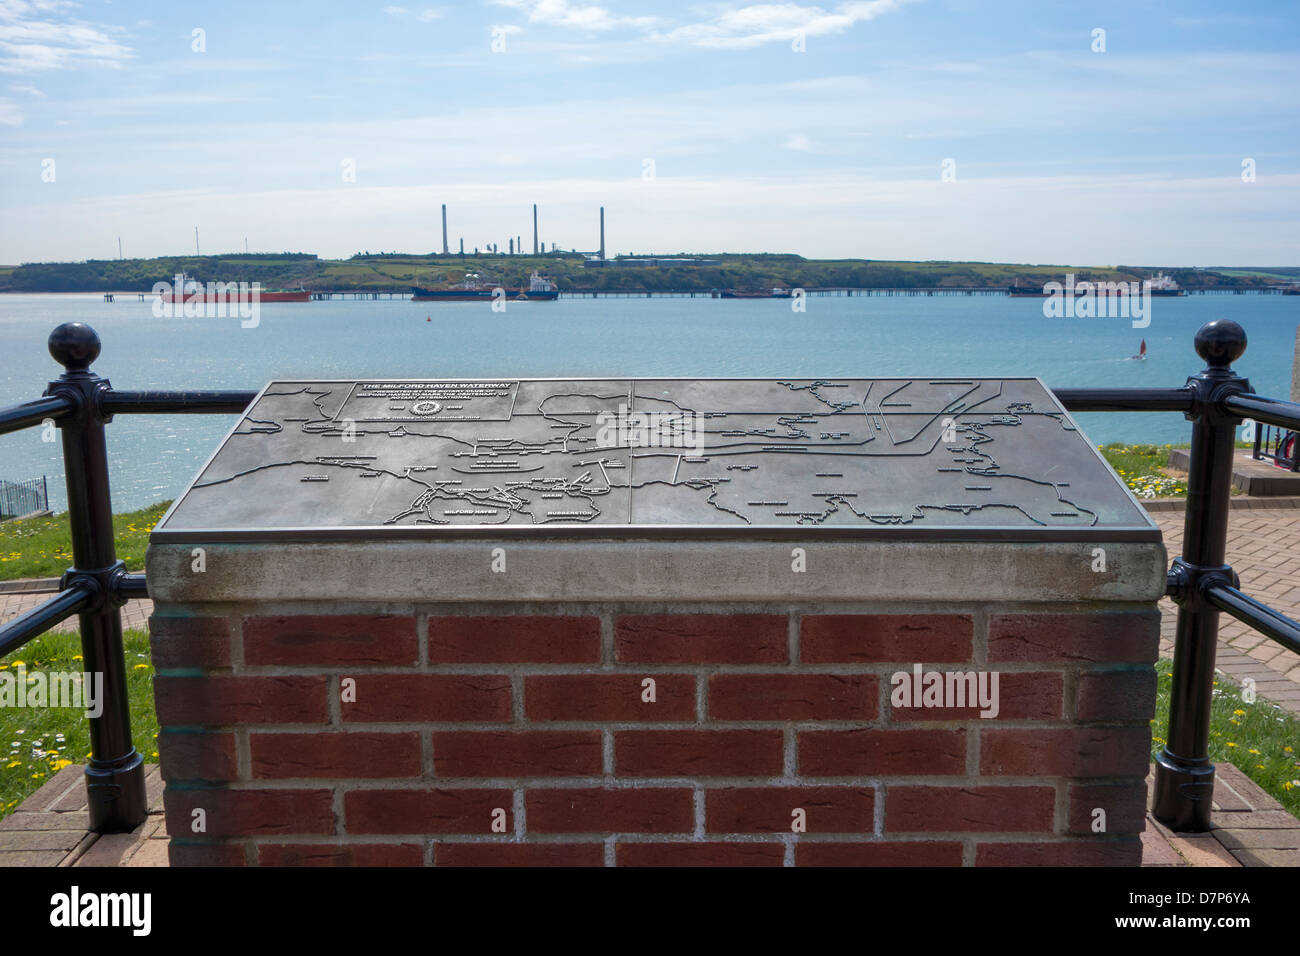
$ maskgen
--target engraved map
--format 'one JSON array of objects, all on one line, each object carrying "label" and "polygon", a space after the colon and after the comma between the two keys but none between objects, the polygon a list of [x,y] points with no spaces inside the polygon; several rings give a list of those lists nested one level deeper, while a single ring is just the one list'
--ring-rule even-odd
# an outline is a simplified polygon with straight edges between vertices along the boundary
[{"label": "engraved map", "polygon": [[195,529],[249,531],[264,529],[643,526],[1082,529],[1152,527],[1148,518],[1037,379],[954,379],[478,380],[279,382],[269,384],[154,533]]}]

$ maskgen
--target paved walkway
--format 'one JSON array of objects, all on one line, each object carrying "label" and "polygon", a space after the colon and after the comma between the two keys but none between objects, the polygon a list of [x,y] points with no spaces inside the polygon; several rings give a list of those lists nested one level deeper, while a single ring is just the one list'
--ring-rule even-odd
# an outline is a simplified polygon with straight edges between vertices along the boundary
[{"label": "paved walkway", "polygon": [[[150,803],[149,818],[132,833],[100,836],[86,832],[88,817],[82,766],[67,766],[0,823],[0,866],[93,867],[165,867],[169,865],[161,802],[162,783],[156,764],[147,768],[146,780]],[[1143,840],[1143,867],[1267,867],[1300,865],[1300,822],[1236,768],[1229,764],[1217,766],[1213,822],[1216,829],[1204,834],[1174,834],[1148,815]]]},{"label": "paved walkway", "polygon": [[146,766],[146,786],[149,803],[149,814],[145,822],[132,833],[101,836],[87,831],[89,820],[83,765],[66,766],[0,822],[0,866],[40,866],[53,867],[76,866],[168,866],[168,836],[163,828],[162,781],[157,764]]}]

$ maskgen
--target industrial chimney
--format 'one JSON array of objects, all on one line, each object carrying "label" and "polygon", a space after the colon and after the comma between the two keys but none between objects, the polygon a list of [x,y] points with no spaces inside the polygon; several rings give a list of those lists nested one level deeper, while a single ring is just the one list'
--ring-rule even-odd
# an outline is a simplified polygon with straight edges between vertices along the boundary
[{"label": "industrial chimney", "polygon": [[600,209],[600,248],[599,253],[600,259],[605,260],[605,211],[603,205]]},{"label": "industrial chimney", "polygon": [[441,208],[442,216],[442,252],[444,256],[449,254],[447,226],[447,209],[446,204],[442,204]]},{"label": "industrial chimney", "polygon": [[537,255],[539,251],[538,244],[538,221],[537,204],[533,204],[533,225],[534,229],[533,244],[533,254]]}]

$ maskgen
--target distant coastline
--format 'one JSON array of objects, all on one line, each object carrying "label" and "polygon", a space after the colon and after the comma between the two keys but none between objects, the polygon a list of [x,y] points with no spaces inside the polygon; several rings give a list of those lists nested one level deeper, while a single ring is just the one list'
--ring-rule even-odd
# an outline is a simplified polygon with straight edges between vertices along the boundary
[{"label": "distant coastline", "polygon": [[969,289],[1002,290],[1015,286],[1035,289],[1073,273],[1077,281],[1137,282],[1164,270],[1186,291],[1274,290],[1300,283],[1300,267],[1175,269],[1123,265],[1107,267],[947,261],[827,260],[780,254],[730,254],[616,257],[596,262],[583,253],[559,252],[543,255],[472,255],[363,254],[336,261],[305,253],[245,254],[102,260],[0,266],[0,293],[146,293],[182,272],[204,282],[259,282],[263,289],[343,290],[394,293],[409,291],[411,287],[448,288],[475,274],[486,284],[525,285],[532,270],[548,275],[563,292],[635,293],[640,292],[769,292],[775,289]]}]

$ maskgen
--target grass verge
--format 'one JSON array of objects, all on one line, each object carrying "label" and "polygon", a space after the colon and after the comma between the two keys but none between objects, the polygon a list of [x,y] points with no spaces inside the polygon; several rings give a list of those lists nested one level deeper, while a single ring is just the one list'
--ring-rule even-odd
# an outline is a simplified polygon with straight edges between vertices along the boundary
[{"label": "grass verge", "polygon": [[[67,512],[47,517],[12,521],[0,524],[0,580],[40,577],[59,577],[72,563],[70,526]],[[147,508],[114,516],[114,535],[118,556],[131,571],[142,571],[149,533],[171,503],[161,502]]]},{"label": "grass verge", "polygon": [[[0,707],[0,817],[9,813],[63,767],[73,763],[84,763],[90,752],[89,723],[82,709],[59,707]],[[157,727],[152,689],[153,674],[147,630],[131,630],[124,633],[126,669],[134,745],[148,763],[157,762]],[[38,673],[80,672],[83,665],[78,632],[48,633],[35,639],[0,662],[0,676],[22,674],[29,680]]]},{"label": "grass verge", "polygon": [[1186,480],[1172,476],[1165,471],[1173,445],[1127,445],[1113,442],[1098,449],[1137,498],[1156,498],[1185,496],[1187,492]]},{"label": "grass verge", "polygon": [[[1272,703],[1260,698],[1251,703],[1245,701],[1240,687],[1220,676],[1215,682],[1211,710],[1210,758],[1214,763],[1231,763],[1279,801],[1294,816],[1300,816],[1300,719]],[[1156,716],[1153,721],[1152,758],[1163,748],[1168,725],[1170,697],[1172,685],[1172,661],[1163,658],[1157,663],[1158,691]]]}]

